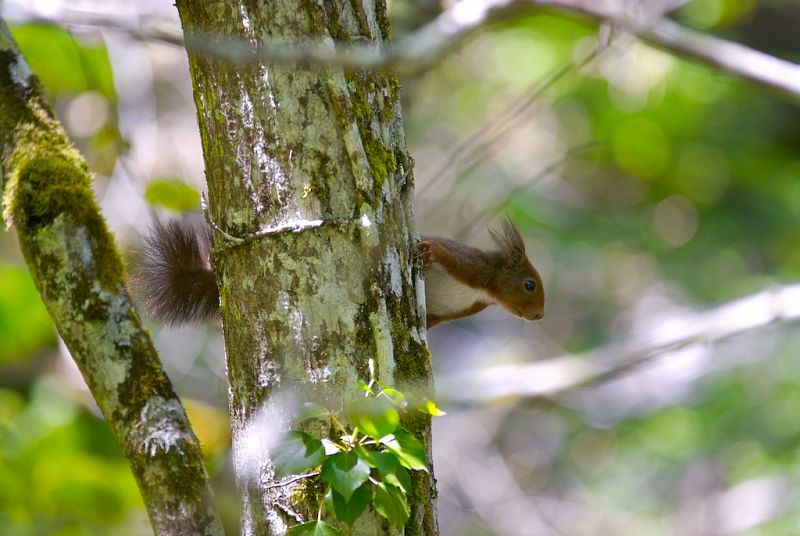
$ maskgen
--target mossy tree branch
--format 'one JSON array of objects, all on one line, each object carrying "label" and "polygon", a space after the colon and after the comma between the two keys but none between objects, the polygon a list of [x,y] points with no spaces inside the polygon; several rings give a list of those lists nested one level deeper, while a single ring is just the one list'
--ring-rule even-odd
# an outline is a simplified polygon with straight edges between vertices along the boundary
[{"label": "mossy tree branch", "polygon": [[93,197],[89,170],[42,99],[37,78],[30,72],[5,23],[0,19],[0,183],[3,193],[3,216],[7,225],[15,225],[20,245],[37,288],[59,332],[78,365],[96,401],[133,470],[156,534],[222,535],[221,525],[212,505],[212,494],[198,443],[181,404],[161,366],[157,354],[125,291],[123,264]]},{"label": "mossy tree branch", "polygon": [[[425,313],[416,296],[421,286],[412,251],[416,234],[411,207],[413,188],[410,159],[405,146],[396,77],[387,71],[345,70],[342,66],[320,67],[255,63],[243,66],[190,50],[189,59],[205,159],[211,218],[226,234],[259,238],[236,243],[216,232],[215,270],[219,279],[228,371],[235,466],[243,500],[243,533],[248,534],[281,534],[297,523],[316,519],[320,498],[313,488],[291,480],[284,485],[276,481],[266,439],[290,423],[277,391],[300,391],[300,399],[321,398],[341,405],[357,393],[356,380],[369,378],[368,359],[374,359],[380,379],[387,384],[431,383],[430,357],[424,341]],[[197,36],[219,36],[219,45],[234,37],[256,46],[263,39],[330,47],[356,42],[381,49],[387,47],[389,29],[384,1],[267,2],[179,0],[177,4],[187,42]],[[432,476],[419,473],[410,497],[411,517],[405,528],[391,527],[375,513],[358,520],[352,534],[437,534]],[[430,451],[430,420],[421,417],[406,424]],[[275,418],[259,419],[265,413]]]}]

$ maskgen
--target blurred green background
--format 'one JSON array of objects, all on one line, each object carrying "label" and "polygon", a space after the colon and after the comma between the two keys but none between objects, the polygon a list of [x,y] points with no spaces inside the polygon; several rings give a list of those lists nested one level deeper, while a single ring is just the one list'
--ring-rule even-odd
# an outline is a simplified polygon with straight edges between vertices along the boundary
[{"label": "blurred green background", "polygon": [[[429,333],[437,378],[490,365],[523,363],[568,355],[591,361],[681,335],[719,304],[796,282],[800,275],[800,102],[617,34],[599,54],[597,24],[562,12],[532,9],[472,37],[430,70],[404,76],[404,117],[417,180],[416,212],[420,231],[488,245],[486,229],[508,214],[520,227],[547,289],[546,319],[532,325],[494,309]],[[800,526],[800,343],[796,322],[778,322],[715,344],[705,340],[658,356],[602,382],[547,401],[514,398],[468,406],[442,400],[450,415],[437,421],[433,441],[443,535],[610,534],[620,535],[797,534]],[[196,209],[204,175],[184,50],[92,28],[72,31],[29,18],[75,16],[65,1],[43,14],[9,1],[2,8],[33,71],[42,79],[56,112],[95,173],[97,196],[122,249],[135,248],[151,217]],[[29,279],[12,231],[0,235],[0,535],[150,534],[147,518],[128,468],[58,339]],[[168,329],[152,325],[153,336],[205,448],[227,529],[236,534],[239,517],[229,459],[222,343],[215,326]],[[683,24],[797,63],[800,59],[800,0],[695,0],[670,15]],[[429,0],[393,0],[394,37],[399,38],[439,13],[443,6]],[[103,12],[134,21],[158,19],[179,27],[173,6],[149,2],[104,4]],[[730,314],[712,317],[720,329],[755,318],[773,303],[759,293],[760,301],[736,302]],[[537,90],[556,70],[572,65],[547,91]]]}]

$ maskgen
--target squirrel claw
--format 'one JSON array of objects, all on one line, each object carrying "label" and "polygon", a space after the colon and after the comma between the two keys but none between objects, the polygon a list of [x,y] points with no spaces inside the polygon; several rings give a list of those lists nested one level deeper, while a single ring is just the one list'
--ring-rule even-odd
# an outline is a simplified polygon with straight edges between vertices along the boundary
[{"label": "squirrel claw", "polygon": [[420,255],[422,259],[424,266],[430,266],[434,264],[437,260],[434,252],[434,248],[435,244],[428,241],[424,240],[419,242],[416,246],[416,248]]}]

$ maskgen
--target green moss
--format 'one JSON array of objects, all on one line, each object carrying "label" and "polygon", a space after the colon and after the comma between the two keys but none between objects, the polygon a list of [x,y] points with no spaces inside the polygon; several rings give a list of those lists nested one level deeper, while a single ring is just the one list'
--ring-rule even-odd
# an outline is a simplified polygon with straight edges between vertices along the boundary
[{"label": "green moss", "polygon": [[91,258],[96,275],[105,288],[115,288],[124,277],[123,263],[96,205],[86,172],[80,168],[76,169],[74,161],[63,157],[61,152],[52,156],[44,155],[22,160],[12,177],[10,187],[7,191],[6,207],[11,216],[10,221],[32,233],[42,227],[52,225],[56,219],[65,214],[77,225],[86,227],[90,238]]},{"label": "green moss", "polygon": [[376,16],[382,39],[385,42],[391,40],[391,27],[388,15],[388,11],[386,3],[384,0],[378,0],[375,2]]},{"label": "green moss", "polygon": [[381,84],[387,94],[383,99],[383,105],[380,111],[380,117],[385,124],[389,124],[393,122],[395,118],[395,104],[398,102],[401,85],[399,80],[396,76],[393,71],[388,70],[384,70],[380,72],[381,80]]},{"label": "green moss", "polygon": [[300,480],[291,491],[292,499],[292,504],[306,506],[305,519],[311,519],[315,518],[320,505],[323,501],[325,490],[325,486],[318,475]]},{"label": "green moss", "polygon": [[21,159],[13,178],[19,183],[14,189],[16,194],[9,201],[9,207],[15,222],[33,229],[49,224],[64,212],[72,211],[82,214],[97,207],[88,188],[85,171],[76,169],[73,162],[57,155],[34,155],[30,158]]},{"label": "green moss", "polygon": [[[388,123],[394,119],[394,103],[396,99],[398,83],[396,78],[385,73],[360,72],[348,74],[348,87],[352,88],[351,97],[352,118],[357,124],[367,160],[370,166],[375,184],[375,191],[370,195],[378,197],[384,183],[397,168],[396,157],[392,148],[388,147],[373,134],[372,127],[377,117],[382,123]],[[384,96],[388,89],[389,96]]]},{"label": "green moss", "polygon": [[335,174],[330,156],[320,150],[317,154],[317,163],[316,170],[310,177],[308,186],[310,195],[314,198],[329,203],[331,198],[330,191],[330,177]]},{"label": "green moss", "polygon": [[351,40],[348,32],[344,31],[339,16],[339,10],[334,6],[327,6],[326,13],[328,19],[327,24],[328,32],[334,40],[341,42],[348,42]]},{"label": "green moss", "polygon": [[0,115],[16,118],[13,151],[4,165],[6,176],[2,200],[4,221],[18,225],[21,241],[29,240],[40,227],[53,225],[60,216],[69,215],[71,225],[86,227],[90,243],[82,246],[92,248],[89,257],[100,283],[107,288],[117,288],[124,277],[123,264],[94,199],[89,172],[84,161],[69,142],[60,126],[39,98],[31,96],[24,104],[11,98],[0,98]]},{"label": "green moss", "polygon": [[392,320],[392,334],[394,342],[396,369],[395,374],[398,382],[403,383],[419,382],[430,377],[431,366],[430,361],[430,353],[427,347],[412,336],[408,319],[403,313],[403,304],[397,299],[391,297],[388,310]]},{"label": "green moss", "polygon": [[365,151],[376,186],[376,190],[380,190],[385,182],[396,169],[396,164],[393,151],[387,148],[379,141],[373,137],[371,133],[367,132],[362,132],[362,141]]}]

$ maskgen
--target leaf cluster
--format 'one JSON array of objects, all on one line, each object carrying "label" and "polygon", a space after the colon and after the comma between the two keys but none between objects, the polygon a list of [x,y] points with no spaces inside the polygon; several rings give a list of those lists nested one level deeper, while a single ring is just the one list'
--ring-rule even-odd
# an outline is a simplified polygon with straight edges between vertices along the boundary
[{"label": "leaf cluster", "polygon": [[[400,413],[409,409],[409,400],[403,392],[377,381],[374,376],[374,365],[370,363],[371,379],[369,383],[358,381],[363,395],[349,403],[341,415],[317,403],[307,403],[302,406],[295,421],[297,425],[312,419],[333,422],[342,433],[338,438],[316,438],[300,430],[291,430],[277,446],[272,457],[278,477],[319,469],[306,476],[319,478],[326,485],[324,497],[317,520],[292,527],[286,535],[340,535],[339,529],[322,521],[323,509],[336,520],[350,526],[370,507],[394,526],[404,526],[410,515],[408,497],[412,489],[411,471],[428,471],[425,448],[411,432],[400,426]],[[416,410],[435,416],[444,415],[432,401],[426,399],[416,406]]]}]

